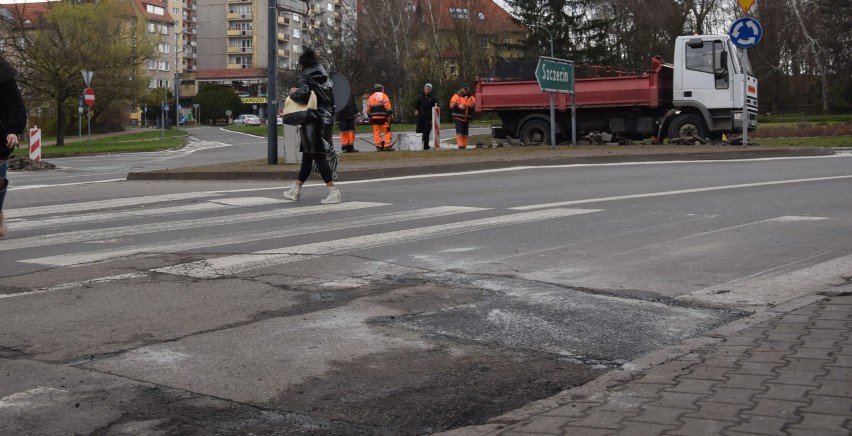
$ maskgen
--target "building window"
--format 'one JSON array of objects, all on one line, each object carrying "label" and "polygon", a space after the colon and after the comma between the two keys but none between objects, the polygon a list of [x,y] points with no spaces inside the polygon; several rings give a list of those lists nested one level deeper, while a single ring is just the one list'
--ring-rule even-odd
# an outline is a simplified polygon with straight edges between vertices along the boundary
[{"label": "building window", "polygon": [[300,38],[301,36],[301,29],[297,28],[294,28],[293,31],[293,37],[296,38]]},{"label": "building window", "polygon": [[157,68],[157,61],[153,60],[149,60],[147,63],[147,69],[150,70],[156,70]]},{"label": "building window", "polygon": [[480,21],[484,21],[485,19],[485,14],[483,12],[479,12],[478,15],[478,19],[479,17]]},{"label": "building window", "polygon": [[169,62],[165,61],[160,61],[158,65],[158,69],[161,71],[170,71],[169,66]]},{"label": "building window", "polygon": [[173,7],[172,10],[172,14],[175,15],[180,15],[181,11],[179,8],[175,7]]},{"label": "building window", "polygon": [[452,8],[452,6],[449,10],[450,14],[453,19],[469,19],[469,10],[466,8]]},{"label": "building window", "polygon": [[158,51],[161,53],[170,53],[170,44],[166,43],[160,43],[158,47]]},{"label": "building window", "polygon": [[146,11],[151,14],[162,16],[165,15],[165,8],[161,6],[152,5],[150,4],[146,4]]},{"label": "building window", "polygon": [[294,13],[293,16],[293,21],[295,22],[299,22],[300,20],[299,14]]},{"label": "building window", "polygon": [[485,38],[481,38],[480,42],[481,48],[488,48],[489,44],[489,41]]},{"label": "building window", "polygon": [[327,11],[332,12],[334,11],[334,7],[333,3],[329,2],[327,5]]},{"label": "building window", "polygon": [[299,45],[294,45],[292,50],[293,54],[300,54],[301,52],[301,46]]}]

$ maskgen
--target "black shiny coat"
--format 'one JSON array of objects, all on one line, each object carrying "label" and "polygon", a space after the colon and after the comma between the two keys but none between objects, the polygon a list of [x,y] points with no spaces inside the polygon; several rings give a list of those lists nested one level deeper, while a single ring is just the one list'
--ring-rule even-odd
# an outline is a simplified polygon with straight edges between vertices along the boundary
[{"label": "black shiny coat", "polygon": [[297,90],[290,94],[290,98],[299,103],[307,103],[310,96],[310,91],[314,91],[317,97],[317,109],[319,116],[318,120],[301,126],[300,131],[301,138],[300,151],[304,153],[328,153],[333,146],[332,137],[332,127],[334,119],[333,83],[322,65],[319,64],[303,69],[297,80]]},{"label": "black shiny coat", "polygon": [[4,58],[0,56],[0,96],[2,96],[0,103],[0,140],[4,147],[6,142],[6,136],[11,133],[19,135],[23,133],[26,127],[27,115],[26,109],[17,83],[15,79],[17,73],[14,67]]}]

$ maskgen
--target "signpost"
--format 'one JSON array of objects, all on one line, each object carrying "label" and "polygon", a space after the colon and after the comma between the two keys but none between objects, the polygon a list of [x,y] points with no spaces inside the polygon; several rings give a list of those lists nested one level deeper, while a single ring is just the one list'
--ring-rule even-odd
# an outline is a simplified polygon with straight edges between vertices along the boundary
[{"label": "signpost", "polygon": [[555,117],[554,98],[553,93],[564,93],[571,94],[572,98],[572,145],[576,145],[576,119],[574,87],[574,63],[571,61],[549,57],[540,57],[536,70],[536,78],[542,92],[550,92],[550,125],[551,145],[555,145],[555,125],[556,121]]},{"label": "signpost", "polygon": [[[95,102],[94,90],[90,87],[92,78],[94,73],[92,70],[87,70],[83,69],[81,71],[86,88],[83,89],[82,101],[87,107],[87,127],[88,133],[87,142],[89,146],[91,142],[91,112]],[[80,113],[82,116],[82,104],[80,107]]]},{"label": "signpost", "polygon": [[[748,87],[748,75],[746,69],[746,49],[754,47],[760,40],[762,36],[762,27],[756,19],[749,17],[744,17],[735,21],[732,25],[729,31],[729,35],[733,44],[742,50],[741,57],[741,70],[743,77],[743,108],[741,117],[742,127],[742,138],[743,146],[747,146],[748,124],[749,120],[748,113],[747,97]],[[739,0],[740,5],[746,13],[755,0]]]}]

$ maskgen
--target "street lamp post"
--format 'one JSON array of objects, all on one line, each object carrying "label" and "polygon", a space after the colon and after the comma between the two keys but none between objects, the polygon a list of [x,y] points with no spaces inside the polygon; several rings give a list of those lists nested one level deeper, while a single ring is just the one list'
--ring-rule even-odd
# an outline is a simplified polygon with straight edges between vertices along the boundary
[{"label": "street lamp post", "polygon": [[175,61],[174,65],[175,71],[175,109],[176,133],[179,129],[180,125],[180,105],[179,100],[180,92],[179,61],[178,57],[179,51],[179,46],[178,41],[180,37],[187,29],[184,29],[179,32],[175,32]]},{"label": "street lamp post", "polygon": [[[555,110],[554,93],[549,91],[550,107],[550,134],[551,144],[552,148],[556,144],[555,137]],[[530,26],[546,31],[549,37],[550,41],[550,57],[554,59],[554,43],[553,36],[549,29],[541,26],[535,25]]]}]

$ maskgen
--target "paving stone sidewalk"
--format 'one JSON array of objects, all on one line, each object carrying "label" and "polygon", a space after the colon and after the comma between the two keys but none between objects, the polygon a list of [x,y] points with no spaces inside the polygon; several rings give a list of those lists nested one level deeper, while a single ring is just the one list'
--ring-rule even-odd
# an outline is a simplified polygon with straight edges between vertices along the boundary
[{"label": "paving stone sidewalk", "polygon": [[725,328],[698,342],[694,349],[671,360],[652,365],[641,371],[616,371],[583,387],[573,389],[492,420],[486,425],[458,429],[445,434],[458,436],[487,435],[771,435],[852,435],[852,296],[842,292],[830,297],[811,296],[789,302],[756,316]]}]

